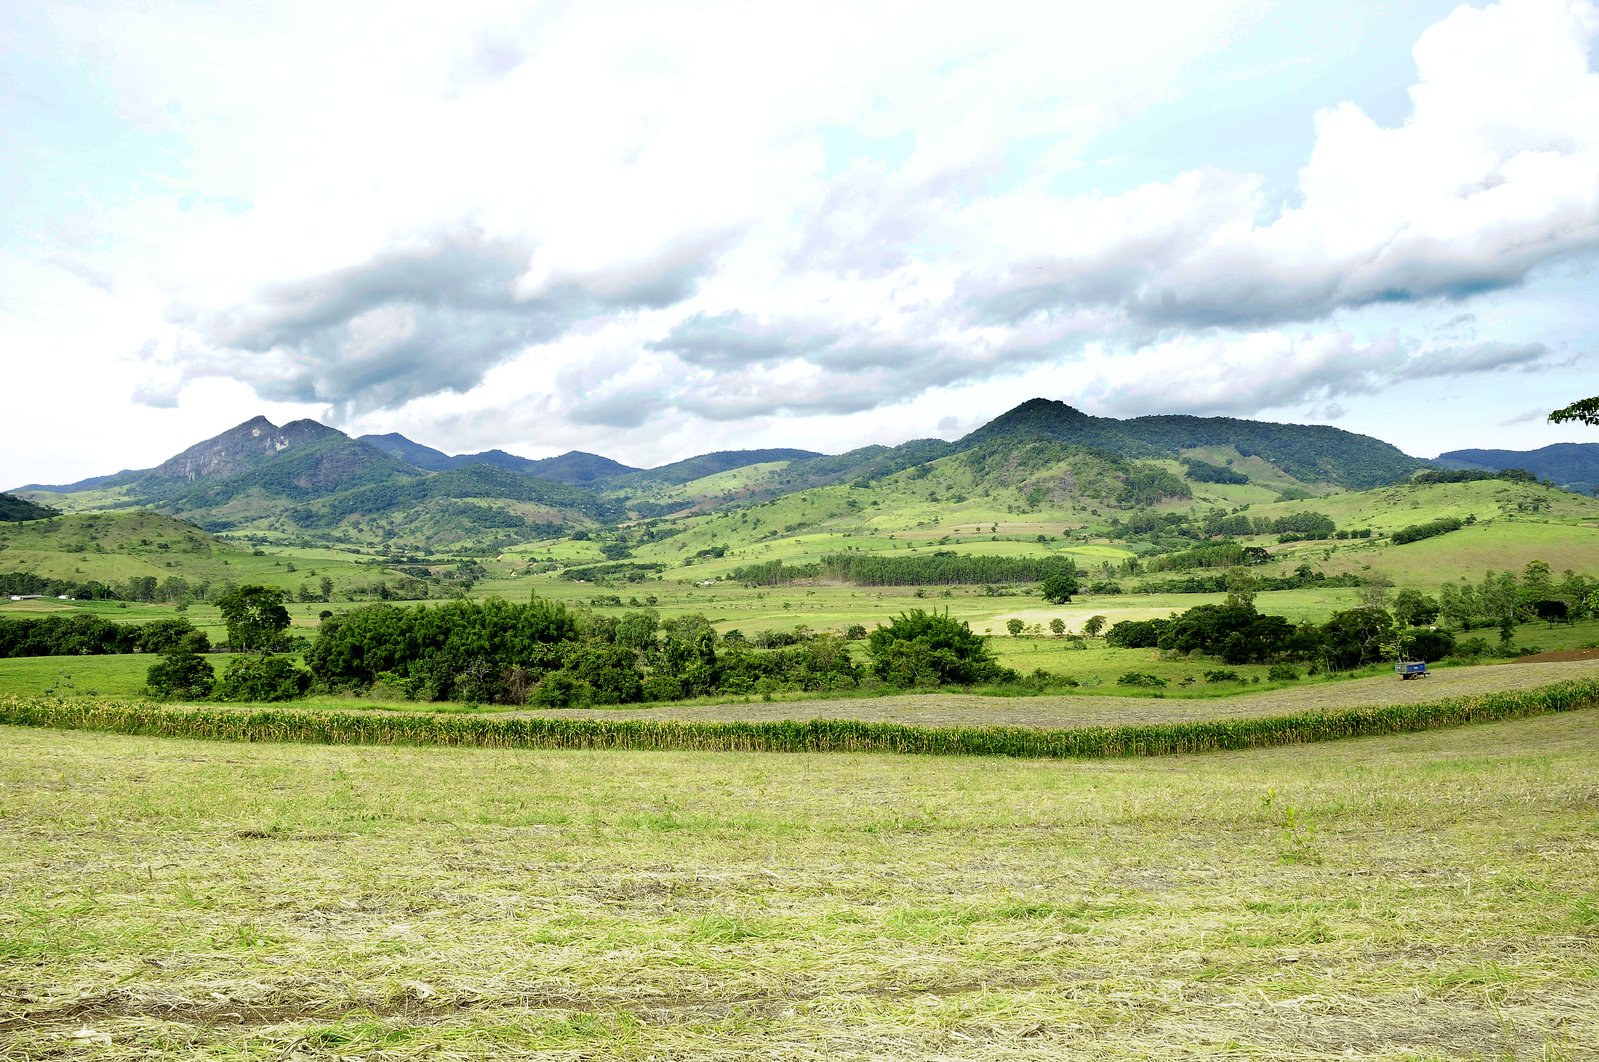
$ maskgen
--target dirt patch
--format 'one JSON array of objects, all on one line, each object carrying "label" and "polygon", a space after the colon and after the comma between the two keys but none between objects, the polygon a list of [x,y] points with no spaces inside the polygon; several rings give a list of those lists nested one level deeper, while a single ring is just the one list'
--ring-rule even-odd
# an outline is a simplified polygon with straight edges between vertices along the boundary
[{"label": "dirt patch", "polygon": [[1580,649],[1557,650],[1539,653],[1518,658],[1509,662],[1516,663],[1542,663],[1599,660],[1599,648],[1584,648]]}]

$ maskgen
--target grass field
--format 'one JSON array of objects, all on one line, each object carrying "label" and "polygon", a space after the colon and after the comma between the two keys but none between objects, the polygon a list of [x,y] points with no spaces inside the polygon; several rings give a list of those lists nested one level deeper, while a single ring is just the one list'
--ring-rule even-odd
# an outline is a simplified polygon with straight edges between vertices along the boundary
[{"label": "grass field", "polygon": [[549,752],[240,745],[17,729],[0,730],[0,1058],[953,1058],[1586,1059],[1599,1039],[1599,894],[1591,872],[1599,852],[1599,714],[1591,710],[1484,727],[1248,753],[1091,763],[865,756]]}]

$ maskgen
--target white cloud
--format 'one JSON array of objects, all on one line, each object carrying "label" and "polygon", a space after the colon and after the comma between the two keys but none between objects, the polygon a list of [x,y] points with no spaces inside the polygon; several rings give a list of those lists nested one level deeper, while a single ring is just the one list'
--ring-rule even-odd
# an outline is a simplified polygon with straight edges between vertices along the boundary
[{"label": "white cloud", "polygon": [[[1101,412],[1359,410],[1389,376],[1440,381],[1570,363],[1593,326],[1571,305],[1483,311],[1555,264],[1599,248],[1599,88],[1590,53],[1599,22],[1591,2],[1519,0],[1455,11],[1416,40],[1410,116],[1390,128],[1336,98],[1300,120],[1316,129],[1293,199],[1278,202],[1265,176],[1203,166],[1089,193],[1065,180],[1095,166],[1097,139],[1150,108],[1228,80],[1191,72],[1229,49],[1264,10],[1252,0],[1111,5],[820,4],[794,10],[742,4],[473,5],[61,6],[18,25],[48,68],[86,93],[83,128],[107,122],[148,149],[92,207],[58,205],[59,232],[37,246],[1,248],[0,340],[55,333],[72,366],[153,343],[151,357],[121,363],[95,387],[184,414],[198,395],[243,394],[363,430],[409,427],[435,444],[551,446],[605,432],[619,446],[684,447],[777,431],[797,419],[848,444],[901,428],[925,435],[953,411],[963,424],[1012,388],[1068,385]],[[1239,64],[1269,79],[1276,55],[1242,55]]]}]

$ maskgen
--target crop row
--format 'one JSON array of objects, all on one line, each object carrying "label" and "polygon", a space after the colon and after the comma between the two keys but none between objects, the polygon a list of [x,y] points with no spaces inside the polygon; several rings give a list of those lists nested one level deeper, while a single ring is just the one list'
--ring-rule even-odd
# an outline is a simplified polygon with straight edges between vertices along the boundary
[{"label": "crop row", "polygon": [[1426,730],[1575,710],[1599,705],[1599,680],[1577,680],[1537,689],[1449,699],[1422,704],[1364,707],[1262,718],[1057,729],[1004,726],[932,727],[849,720],[730,722],[610,720],[532,717],[396,716],[280,709],[236,710],[166,706],[151,703],[0,697],[0,724],[218,740],[380,745],[421,745],[510,748],[805,752],[873,752],[1061,758],[1105,758],[1246,749]]}]

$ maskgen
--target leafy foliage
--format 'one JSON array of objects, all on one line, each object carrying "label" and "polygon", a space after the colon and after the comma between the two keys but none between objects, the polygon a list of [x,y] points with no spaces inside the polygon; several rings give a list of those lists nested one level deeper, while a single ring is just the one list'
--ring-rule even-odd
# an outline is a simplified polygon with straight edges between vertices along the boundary
[{"label": "leafy foliage", "polygon": [[1394,532],[1390,540],[1396,545],[1406,544],[1445,534],[1459,529],[1465,525],[1462,519],[1455,517],[1442,517],[1425,523],[1407,526]]},{"label": "leafy foliage", "polygon": [[1042,579],[1040,590],[1045,601],[1054,604],[1063,604],[1069,602],[1074,594],[1079,591],[1079,580],[1074,566],[1069,570],[1053,571]]},{"label": "leafy foliage", "polygon": [[1062,556],[1002,556],[961,554],[941,549],[931,554],[900,556],[851,551],[824,556],[821,560],[819,575],[864,586],[976,585],[1043,581],[1055,576],[1075,580],[1078,568],[1070,558]]},{"label": "leafy foliage", "polygon": [[215,684],[215,673],[211,664],[188,647],[176,647],[163,654],[162,658],[150,666],[145,683],[152,696],[162,700],[182,699],[189,700],[204,699],[210,696]]},{"label": "leafy foliage", "polygon": [[75,614],[0,619],[0,657],[67,656],[165,652],[191,638],[190,644],[204,650],[206,637],[183,618],[157,620],[146,624],[119,624],[91,614]]},{"label": "leafy foliage", "polygon": [[312,680],[310,672],[295,666],[287,656],[261,656],[235,657],[228,665],[214,689],[216,699],[226,701],[271,702],[292,700],[305,694]]},{"label": "leafy foliage", "polygon": [[1194,458],[1183,458],[1182,463],[1185,467],[1184,476],[1195,482],[1236,485],[1249,483],[1248,476],[1233,469]]},{"label": "leafy foliage", "polygon": [[1007,669],[1000,668],[983,638],[973,633],[966,622],[953,619],[947,614],[913,609],[872,630],[867,641],[867,650],[874,672],[887,683],[904,688],[939,685],[968,685],[1003,678]]},{"label": "leafy foliage", "polygon": [[1592,426],[1599,426],[1599,397],[1592,397],[1577,401],[1567,406],[1549,413],[1548,420],[1554,423],[1561,423],[1575,421]]},{"label": "leafy foliage", "polygon": [[236,652],[266,651],[276,646],[281,633],[289,626],[290,618],[284,603],[285,593],[279,588],[256,585],[238,587],[217,600],[217,605],[228,630],[229,648]]}]

